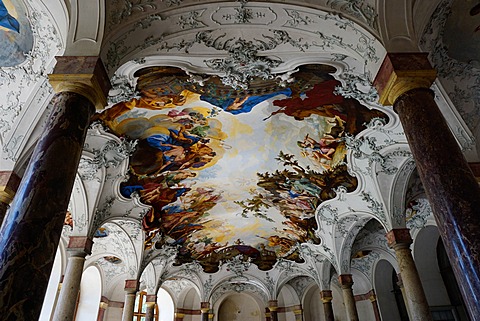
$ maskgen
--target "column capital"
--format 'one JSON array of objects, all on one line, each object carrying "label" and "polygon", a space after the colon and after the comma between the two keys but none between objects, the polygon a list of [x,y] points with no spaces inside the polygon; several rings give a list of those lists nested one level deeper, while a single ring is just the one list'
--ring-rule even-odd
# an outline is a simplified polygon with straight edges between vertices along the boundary
[{"label": "column capital", "polygon": [[351,288],[354,282],[351,274],[342,274],[338,276],[338,280],[342,288]]},{"label": "column capital", "polygon": [[432,67],[428,59],[428,53],[387,53],[387,54],[381,66],[373,83],[379,94],[379,103],[383,105],[393,105],[399,96],[411,90],[419,88],[430,88],[436,77],[436,72]]},{"label": "column capital", "polygon": [[157,296],[154,294],[150,294],[152,295],[146,295],[146,302],[152,302],[156,303],[157,299]]},{"label": "column capital", "polygon": [[395,228],[397,229],[393,229],[386,234],[387,242],[388,246],[395,249],[400,248],[409,248],[410,244],[414,243],[410,235],[409,230],[408,228]]},{"label": "column capital", "polygon": [[11,171],[0,171],[0,201],[6,204],[10,204],[12,201],[19,186],[21,179],[15,172]]},{"label": "column capital", "polygon": [[148,307],[146,308],[154,308],[156,304],[156,302],[147,301],[146,303],[145,301],[145,305]]},{"label": "column capital", "polygon": [[99,308],[102,309],[106,310],[108,307],[108,303],[101,301],[99,305]]},{"label": "column capital", "polygon": [[90,255],[93,245],[93,240],[90,238],[86,236],[70,236],[69,241],[67,248],[68,253],[69,252],[70,256],[81,256]]},{"label": "column capital", "polygon": [[79,94],[90,100],[97,109],[103,109],[107,104],[107,98],[111,85],[105,68],[99,57],[93,56],[56,56],[57,63],[52,74],[48,74],[50,83],[57,93],[67,91]]},{"label": "column capital", "polygon": [[321,293],[320,294],[321,300],[323,303],[327,303],[332,301],[333,297],[332,295],[332,291],[330,290],[323,290],[319,292]]},{"label": "column capital", "polygon": [[271,312],[273,311],[277,311],[278,307],[278,301],[276,300],[269,300],[268,303],[268,307]]},{"label": "column capital", "polygon": [[213,320],[214,316],[214,313],[209,313],[208,318],[209,320]]},{"label": "column capital", "polygon": [[296,315],[301,315],[303,312],[303,310],[301,309],[297,309],[292,312]]},{"label": "column capital", "polygon": [[125,292],[130,293],[128,294],[132,294],[136,292],[137,292],[138,288],[138,280],[134,279],[129,279],[131,280],[125,280],[125,289],[124,287]]}]

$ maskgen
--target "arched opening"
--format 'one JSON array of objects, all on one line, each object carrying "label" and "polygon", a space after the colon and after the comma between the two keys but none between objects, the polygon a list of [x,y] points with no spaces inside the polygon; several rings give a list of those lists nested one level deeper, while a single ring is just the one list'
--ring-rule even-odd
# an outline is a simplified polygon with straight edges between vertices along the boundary
[{"label": "arched opening", "polygon": [[59,246],[56,254],[46,293],[40,316],[38,321],[46,321],[50,320],[52,315],[58,298],[59,290],[58,291],[60,281],[62,274],[62,269],[61,265],[62,259],[62,253]]},{"label": "arched opening", "polygon": [[306,292],[304,296],[303,305],[303,313],[305,321],[317,321],[320,317],[324,315],[324,311],[323,306],[320,295],[320,290],[317,284],[313,284]]},{"label": "arched opening", "polygon": [[168,292],[161,288],[158,292],[157,294],[158,316],[158,321],[173,321],[174,317],[174,304],[172,298]]},{"label": "arched opening", "polygon": [[100,273],[96,267],[92,266],[86,269],[83,273],[80,287],[80,291],[75,321],[96,321],[97,319],[99,307],[101,296],[101,285],[102,283]]},{"label": "arched opening", "polygon": [[226,297],[220,305],[218,312],[218,321],[261,321],[262,312],[258,304],[250,295],[241,293],[235,293]]},{"label": "arched opening", "polygon": [[376,265],[374,275],[374,286],[377,297],[380,314],[383,320],[396,321],[409,321],[408,316],[403,299],[402,293],[397,283],[398,279],[394,268],[387,260],[380,260]]}]

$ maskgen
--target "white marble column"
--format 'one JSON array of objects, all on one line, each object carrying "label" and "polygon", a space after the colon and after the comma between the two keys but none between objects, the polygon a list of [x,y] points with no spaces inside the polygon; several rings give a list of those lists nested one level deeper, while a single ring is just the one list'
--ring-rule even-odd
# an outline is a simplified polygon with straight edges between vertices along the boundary
[{"label": "white marble column", "polygon": [[124,289],[126,293],[125,297],[125,301],[123,310],[122,321],[132,321],[133,319],[135,304],[136,294],[138,290],[138,281],[136,280],[126,280],[125,283],[125,287]]},{"label": "white marble column", "polygon": [[54,321],[72,321],[74,317],[80,286],[86,255],[91,253],[91,249],[93,245],[93,241],[87,237],[83,236],[71,236],[69,242],[67,250],[69,256],[66,270],[53,318]]}]

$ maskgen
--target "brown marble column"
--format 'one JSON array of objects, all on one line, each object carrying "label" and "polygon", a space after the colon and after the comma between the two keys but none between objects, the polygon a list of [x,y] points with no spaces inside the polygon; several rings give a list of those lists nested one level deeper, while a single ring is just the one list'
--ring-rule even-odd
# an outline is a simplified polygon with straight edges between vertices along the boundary
[{"label": "brown marble column", "polygon": [[108,308],[108,303],[106,302],[101,301],[99,305],[99,309],[97,317],[97,321],[103,321],[106,309]]},{"label": "brown marble column", "polygon": [[270,312],[270,320],[273,321],[278,321],[278,301],[276,300],[271,300],[267,303],[269,303],[269,307],[268,308]]},{"label": "brown marble column", "polygon": [[413,259],[410,248],[410,244],[413,242],[410,235],[409,230],[405,228],[406,229],[394,229],[386,234],[388,246],[394,249],[403,283],[405,291],[405,297],[410,313],[409,315],[412,321],[424,321],[433,320],[430,311],[418,272]]},{"label": "brown marble column", "polygon": [[326,321],[334,321],[334,315],[332,301],[333,298],[331,290],[321,290],[320,293],[321,300],[323,304],[324,312]]},{"label": "brown marble column", "polygon": [[146,298],[146,311],[145,320],[148,321],[154,321],[155,309],[156,305],[157,297],[156,295],[147,295]]},{"label": "brown marble column", "polygon": [[269,307],[265,308],[265,320],[267,321],[271,321],[271,314],[269,308],[267,308]]},{"label": "brown marble column", "polygon": [[378,306],[376,294],[375,294],[374,290],[371,290],[370,293],[369,300],[371,301],[373,310],[375,317],[375,321],[381,321],[381,319]]},{"label": "brown marble column", "polygon": [[210,303],[208,302],[201,302],[201,320],[204,321],[208,321],[208,319],[210,308]]},{"label": "brown marble column", "polygon": [[352,274],[343,274],[338,276],[338,279],[342,289],[343,298],[347,316],[347,321],[357,321],[359,320],[356,306],[356,302],[354,297],[352,288],[353,284]]},{"label": "brown marble column", "polygon": [[133,320],[135,304],[136,296],[138,289],[138,281],[136,280],[126,280],[125,282],[125,286],[124,291],[126,292],[125,296],[125,300],[122,317],[122,321],[131,321]]},{"label": "brown marble column", "polygon": [[57,79],[57,85],[51,84],[60,92],[53,98],[54,104],[50,117],[37,144],[12,204],[0,230],[0,316],[6,320],[37,320],[39,316],[61,234],[65,216],[91,116],[95,110],[94,106],[103,104],[98,98],[94,101],[91,93],[103,94],[103,102],[106,102],[107,87],[99,84],[106,84],[108,79],[101,63],[96,57],[61,57],[58,61],[53,78]]},{"label": "brown marble column", "polygon": [[69,240],[67,251],[69,256],[67,265],[60,294],[53,318],[54,321],[70,321],[74,318],[78,295],[80,290],[80,286],[86,255],[91,254],[91,250],[93,245],[93,241],[87,237],[81,236],[71,236]]},{"label": "brown marble column", "polygon": [[385,105],[392,105],[399,116],[416,163],[419,175],[424,187],[435,217],[440,234],[471,318],[476,320],[480,314],[480,253],[480,187],[469,167],[458,144],[436,104],[432,91],[428,89],[435,78],[435,73],[428,61],[427,54],[388,54],[383,63],[375,80],[375,84],[380,94],[380,102]]},{"label": "brown marble column", "polygon": [[295,321],[303,321],[303,309],[301,308],[299,309],[297,309],[293,311],[295,316]]},{"label": "brown marble column", "polygon": [[11,171],[0,171],[0,226],[2,225],[3,219],[8,209],[10,204],[12,201],[20,183],[20,178],[15,172]]},{"label": "brown marble column", "polygon": [[184,313],[176,312],[175,311],[174,317],[174,321],[183,321],[183,320],[185,316],[185,314]]}]

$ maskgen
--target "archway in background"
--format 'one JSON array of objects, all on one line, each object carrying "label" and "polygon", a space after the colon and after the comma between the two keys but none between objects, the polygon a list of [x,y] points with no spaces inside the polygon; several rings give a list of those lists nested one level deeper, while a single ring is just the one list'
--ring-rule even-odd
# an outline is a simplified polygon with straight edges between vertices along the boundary
[{"label": "archway in background", "polygon": [[86,269],[83,273],[80,287],[80,291],[75,321],[96,321],[97,319],[100,301],[101,299],[101,284],[102,286],[101,276],[99,271],[96,267],[92,266]]},{"label": "archway in background", "polygon": [[220,305],[218,312],[218,321],[261,321],[262,312],[256,301],[249,295],[241,293],[234,293],[226,297]]},{"label": "archway in background", "polygon": [[62,274],[62,252],[59,247],[56,254],[46,293],[40,316],[38,321],[49,321],[52,315],[58,298],[59,291],[58,289]]},{"label": "archway in background", "polygon": [[157,294],[158,315],[158,321],[173,321],[174,317],[174,309],[175,311],[174,303],[172,299],[172,298],[168,292],[161,288],[160,288]]},{"label": "archway in background", "polygon": [[396,321],[405,321],[409,319],[407,315],[405,319],[405,313],[401,313],[403,309],[399,309],[398,302],[400,298],[403,299],[401,292],[398,294],[399,288],[395,287],[393,277],[396,273],[392,265],[387,260],[381,260],[375,265],[374,280],[374,286],[377,297],[380,313],[383,320]]}]

